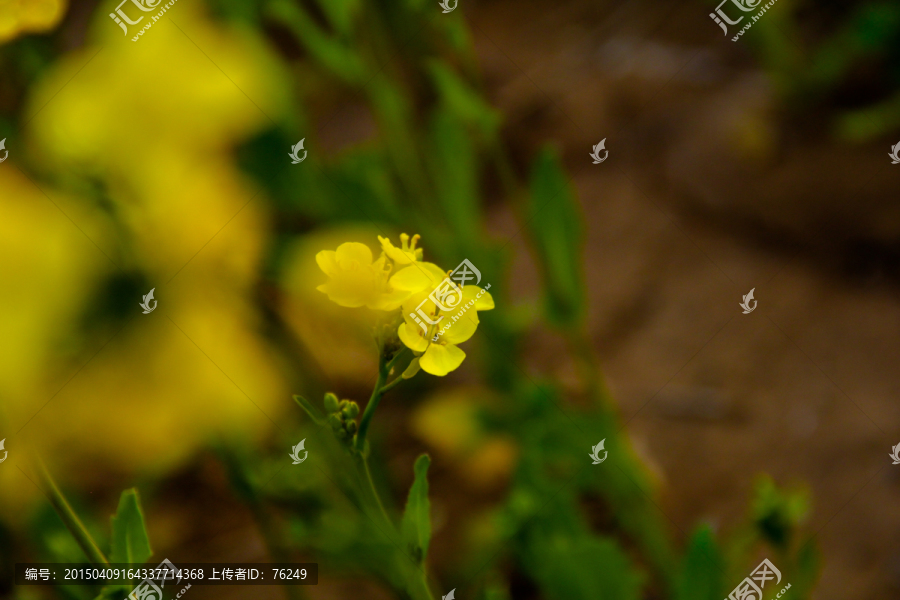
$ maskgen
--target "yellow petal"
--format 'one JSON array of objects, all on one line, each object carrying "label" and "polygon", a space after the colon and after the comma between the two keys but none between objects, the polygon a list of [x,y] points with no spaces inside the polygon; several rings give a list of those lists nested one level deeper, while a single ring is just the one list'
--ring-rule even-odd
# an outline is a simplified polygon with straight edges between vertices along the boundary
[{"label": "yellow petal", "polygon": [[[463,297],[464,303],[475,300],[474,308],[479,311],[484,310],[490,310],[495,307],[493,299],[489,292],[473,285],[467,285],[463,290]],[[480,298],[477,296],[481,294]]]},{"label": "yellow petal", "polygon": [[329,250],[323,250],[316,254],[316,261],[320,269],[328,276],[333,276],[339,271],[336,259],[336,252]]},{"label": "yellow petal", "polygon": [[[442,329],[446,328],[440,338],[444,342],[451,344],[458,344],[467,341],[475,333],[479,321],[475,307],[471,307],[465,311],[461,310],[446,316],[441,323]],[[453,316],[457,317],[454,322]]]},{"label": "yellow petal", "polygon": [[336,255],[337,262],[343,269],[347,269],[351,268],[352,263],[356,262],[364,266],[372,265],[372,254],[370,248],[364,244],[356,242],[347,242],[342,244],[337,248]]},{"label": "yellow petal", "polygon": [[417,262],[400,270],[390,278],[390,285],[395,289],[401,289],[413,292],[417,292],[428,289],[429,291],[446,277],[446,273],[433,263],[421,262]]},{"label": "yellow petal", "polygon": [[418,325],[414,326],[410,326],[403,322],[398,329],[398,334],[402,342],[409,348],[417,352],[424,352],[428,347],[428,341],[422,336],[422,330]]},{"label": "yellow petal", "polygon": [[434,343],[429,345],[427,350],[420,359],[420,365],[423,370],[433,375],[439,376],[443,376],[459,367],[466,356],[464,352],[454,345],[442,345]]},{"label": "yellow petal", "polygon": [[380,294],[374,302],[367,304],[368,307],[375,310],[392,311],[400,307],[409,296],[410,292],[403,290],[394,290],[394,291]]},{"label": "yellow petal", "polygon": [[327,294],[330,300],[341,306],[346,307],[354,308],[365,306],[370,299],[369,289],[364,288],[360,288],[356,286],[344,279],[333,279],[317,287],[318,290]]}]

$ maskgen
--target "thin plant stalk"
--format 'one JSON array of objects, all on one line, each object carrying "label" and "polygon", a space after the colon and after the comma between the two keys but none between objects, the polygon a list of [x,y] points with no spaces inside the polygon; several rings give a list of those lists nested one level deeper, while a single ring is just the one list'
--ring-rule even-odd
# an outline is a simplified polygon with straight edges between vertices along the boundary
[{"label": "thin plant stalk", "polygon": [[[372,477],[365,445],[367,432],[375,411],[383,395],[402,380],[402,376],[385,385],[393,368],[408,351],[405,347],[395,355],[390,361],[386,361],[383,354],[379,361],[378,376],[371,396],[361,418],[359,430],[355,440],[353,456],[362,489],[368,503],[373,511],[377,512],[395,542],[399,542],[401,538],[399,531],[389,516],[380,498]],[[416,569],[417,573],[409,582],[408,591],[415,600],[434,600],[423,568]],[[408,569],[403,569],[406,573],[410,573]]]},{"label": "thin plant stalk", "polygon": [[86,555],[93,566],[99,568],[110,567],[109,562],[68,502],[59,489],[42,460],[38,458],[38,473],[48,498],[57,513],[67,528]]}]

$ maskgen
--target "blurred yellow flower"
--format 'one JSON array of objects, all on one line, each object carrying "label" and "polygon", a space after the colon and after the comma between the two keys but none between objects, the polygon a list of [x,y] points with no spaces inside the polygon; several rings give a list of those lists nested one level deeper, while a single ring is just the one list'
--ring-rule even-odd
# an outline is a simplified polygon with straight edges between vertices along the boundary
[{"label": "blurred yellow flower", "polygon": [[35,32],[43,32],[54,28],[63,17],[67,4],[67,0],[1,0],[0,5],[0,43],[10,40],[21,34]]},{"label": "blurred yellow flower", "polygon": [[480,407],[496,404],[497,398],[487,389],[476,387],[463,387],[437,391],[414,408],[410,416],[409,425],[411,432],[434,450],[447,465],[455,465],[460,475],[469,487],[481,490],[495,489],[504,485],[515,466],[519,452],[516,442],[507,435],[497,433],[486,430],[479,417]]},{"label": "blurred yellow flower", "polygon": [[410,294],[405,290],[391,288],[388,278],[391,268],[384,255],[374,262],[371,251],[368,246],[355,242],[347,242],[339,246],[336,251],[325,250],[318,253],[315,259],[320,268],[330,279],[316,288],[328,295],[329,299],[341,306],[354,307],[366,306],[371,309],[389,311],[396,310]]},{"label": "blurred yellow flower", "polygon": [[[286,84],[276,58],[253,31],[229,29],[204,17],[202,4],[179,7],[179,27],[161,27],[137,44],[122,42],[112,51],[98,52],[98,43],[121,39],[121,32],[103,11],[96,12],[87,42],[49,67],[29,92],[30,113],[41,113],[24,128],[22,148],[33,153],[32,167],[51,173],[39,189],[13,169],[0,169],[0,188],[11,195],[0,204],[0,251],[17,259],[0,265],[6,292],[0,294],[0,336],[6,343],[0,351],[0,427],[13,461],[18,461],[27,440],[41,453],[63,486],[107,472],[152,474],[177,467],[214,439],[254,443],[268,432],[288,405],[289,389],[264,335],[255,293],[271,220],[264,202],[247,203],[257,191],[235,165],[232,147],[266,128],[286,110]],[[20,523],[17,512],[40,493],[17,470],[0,469],[0,515],[9,523]],[[81,178],[98,181],[109,210],[97,210],[97,199],[77,196],[85,186],[67,185]],[[116,298],[109,285],[135,277],[147,286]],[[160,309],[143,316],[137,302],[154,286]],[[135,311],[118,316],[108,305]]]}]

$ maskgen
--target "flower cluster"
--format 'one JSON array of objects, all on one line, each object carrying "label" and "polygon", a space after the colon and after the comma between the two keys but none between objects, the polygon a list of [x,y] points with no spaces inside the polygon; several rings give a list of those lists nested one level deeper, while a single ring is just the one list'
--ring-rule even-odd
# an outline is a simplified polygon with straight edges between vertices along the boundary
[{"label": "flower cluster", "polygon": [[420,237],[401,234],[401,247],[394,246],[389,239],[378,236],[383,253],[375,260],[369,246],[354,242],[343,243],[335,251],[325,250],[318,253],[315,260],[329,279],[317,289],[328,295],[330,300],[344,307],[367,307],[374,310],[390,312],[402,311],[403,319],[397,330],[398,339],[416,356],[404,375],[411,376],[420,368],[431,375],[443,376],[459,367],[466,355],[457,345],[473,336],[479,323],[478,312],[495,308],[493,300],[488,292],[474,285],[466,285],[461,290],[462,297],[449,312],[434,299],[434,293],[447,279],[449,273],[432,263],[424,262],[422,249],[416,247]]},{"label": "flower cluster", "polygon": [[358,425],[355,419],[359,413],[359,407],[356,402],[349,400],[338,401],[337,396],[330,392],[325,394],[324,401],[324,405],[328,414],[328,422],[339,439],[344,440],[351,440],[358,430]]}]

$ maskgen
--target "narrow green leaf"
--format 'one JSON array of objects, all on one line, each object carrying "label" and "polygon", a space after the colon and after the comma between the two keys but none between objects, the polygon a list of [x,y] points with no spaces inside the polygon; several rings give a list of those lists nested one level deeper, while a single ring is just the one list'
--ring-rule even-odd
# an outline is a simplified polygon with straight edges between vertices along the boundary
[{"label": "narrow green leaf", "polygon": [[443,104],[449,112],[464,123],[476,126],[482,135],[493,137],[500,123],[500,118],[498,114],[484,99],[481,95],[444,63],[432,59],[428,64],[429,72]]},{"label": "narrow green leaf", "polygon": [[135,487],[122,492],[116,514],[111,517],[112,535],[110,561],[116,563],[143,564],[152,554],[143,514],[138,493]]},{"label": "narrow green leaf", "polygon": [[444,219],[449,224],[454,237],[463,247],[470,247],[477,230],[472,226],[480,220],[478,182],[479,166],[472,143],[461,120],[445,109],[437,109],[431,123],[430,139],[431,149],[427,161],[435,183],[437,199],[443,210]]},{"label": "narrow green leaf", "polygon": [[300,395],[294,395],[293,398],[296,403],[310,416],[317,425],[324,426],[328,425],[327,418],[320,410]]},{"label": "narrow green leaf", "polygon": [[690,541],[679,578],[677,583],[676,600],[721,600],[721,591],[724,568],[724,561],[711,530],[708,526],[702,526],[696,530]]},{"label": "narrow green leaf", "polygon": [[427,472],[430,465],[430,459],[427,453],[419,456],[414,465],[415,478],[410,490],[405,511],[402,520],[401,529],[404,542],[416,561],[422,563],[426,556],[431,535],[430,510],[430,502],[428,498],[428,491]]},{"label": "narrow green leaf", "polygon": [[546,149],[540,155],[533,169],[530,186],[531,190],[525,218],[537,251],[537,258],[541,265],[545,281],[547,318],[554,325],[569,328],[577,326],[583,317],[585,297],[582,269],[582,256],[583,234],[579,207],[557,156],[553,151]]}]

